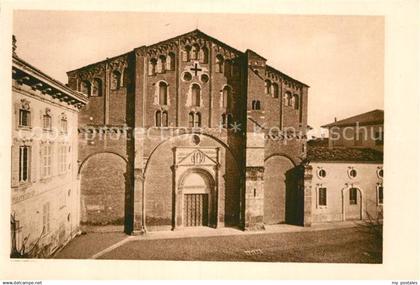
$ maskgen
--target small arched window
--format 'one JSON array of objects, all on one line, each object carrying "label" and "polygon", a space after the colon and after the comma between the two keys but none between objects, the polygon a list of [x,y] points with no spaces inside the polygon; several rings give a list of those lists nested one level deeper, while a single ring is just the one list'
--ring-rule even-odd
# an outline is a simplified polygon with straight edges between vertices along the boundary
[{"label": "small arched window", "polygon": [[153,59],[150,59],[149,64],[149,70],[148,74],[150,75],[154,75],[156,74],[156,70],[157,60],[155,58],[151,58]]},{"label": "small arched window", "polygon": [[207,64],[208,62],[208,53],[209,55],[208,48],[206,47],[202,47],[199,54],[199,61],[202,63]]},{"label": "small arched window", "polygon": [[195,120],[194,116],[194,112],[190,112],[188,117],[189,123],[189,127],[194,127],[194,118]]},{"label": "small arched window", "polygon": [[187,45],[188,46],[185,46],[182,52],[182,60],[185,62],[190,60],[190,56],[191,46]]},{"label": "small arched window", "polygon": [[270,94],[271,92],[271,81],[269,80],[265,80],[265,94]]},{"label": "small arched window", "polygon": [[197,112],[196,114],[195,112],[194,127],[201,127],[201,113]]},{"label": "small arched window", "polygon": [[119,71],[115,70],[114,70],[111,75],[111,90],[115,90],[120,88],[121,84],[121,73]]},{"label": "small arched window", "polygon": [[161,121],[162,123],[162,127],[168,127],[168,115],[167,111],[163,111],[162,113],[162,117]]},{"label": "small arched window", "polygon": [[169,53],[167,58],[166,61],[166,68],[167,70],[171,70],[171,71],[175,70],[175,54],[173,53]]},{"label": "small arched window", "polygon": [[252,103],[252,110],[261,110],[261,104],[259,100],[253,100]]},{"label": "small arched window", "polygon": [[168,105],[168,85],[164,82],[161,81],[159,84],[159,104],[162,105]]},{"label": "small arched window", "polygon": [[224,112],[222,115],[222,127],[225,128],[226,128],[227,124],[226,126],[226,115]]},{"label": "small arched window", "polygon": [[81,86],[80,91],[85,94],[89,96],[91,95],[91,83],[89,81],[85,80],[81,82]]},{"label": "small arched window", "polygon": [[162,119],[161,115],[161,111],[159,109],[157,112],[156,110],[155,119],[155,126],[157,127],[161,127],[162,125],[161,119]]},{"label": "small arched window", "polygon": [[190,59],[195,60],[199,59],[198,58],[200,47],[196,44],[194,44],[191,49],[190,55]]},{"label": "small arched window", "polygon": [[223,73],[224,71],[224,60],[223,56],[219,54],[219,55],[216,56],[216,66],[215,71],[219,73]]},{"label": "small arched window", "polygon": [[232,104],[232,95],[231,88],[229,86],[225,86],[222,91],[223,95],[223,108],[231,108]]},{"label": "small arched window", "polygon": [[292,106],[293,97],[291,93],[290,92],[286,92],[284,96],[285,106]]},{"label": "small arched window", "polygon": [[159,56],[159,58],[157,62],[157,73],[164,73],[166,68],[166,57],[164,55],[160,55],[162,56]]},{"label": "small arched window", "polygon": [[296,94],[294,94],[293,97],[293,105],[294,109],[298,110],[299,108],[300,103],[299,96]]},{"label": "small arched window", "polygon": [[192,106],[200,106],[201,96],[201,89],[199,85],[197,84],[193,84],[191,88],[192,100]]},{"label": "small arched window", "polygon": [[98,97],[102,96],[102,80],[97,78],[96,77],[93,81],[92,93],[91,96],[94,97]]},{"label": "small arched window", "polygon": [[279,98],[279,87],[277,83],[273,83],[272,86],[272,96],[275,98]]}]

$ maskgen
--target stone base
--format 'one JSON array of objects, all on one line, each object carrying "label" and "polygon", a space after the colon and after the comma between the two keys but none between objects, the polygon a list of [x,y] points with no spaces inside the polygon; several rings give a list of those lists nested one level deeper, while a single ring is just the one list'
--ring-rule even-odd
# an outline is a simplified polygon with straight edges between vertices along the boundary
[{"label": "stone base", "polygon": [[244,231],[264,231],[265,229],[265,227],[263,223],[258,223],[254,224],[245,226]]}]

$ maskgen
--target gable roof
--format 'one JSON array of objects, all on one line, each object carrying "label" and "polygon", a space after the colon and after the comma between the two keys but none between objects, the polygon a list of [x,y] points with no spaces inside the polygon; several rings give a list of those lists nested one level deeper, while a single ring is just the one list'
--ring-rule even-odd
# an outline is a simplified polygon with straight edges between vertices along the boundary
[{"label": "gable roof", "polygon": [[366,125],[383,124],[384,122],[384,111],[382,110],[377,109],[372,111],[361,114],[354,116],[341,120],[328,124],[321,126],[321,127],[325,128],[329,128],[335,126],[348,126],[355,125],[358,123],[360,125]]},{"label": "gable roof", "polygon": [[[204,37],[211,41],[215,42],[217,44],[238,54],[242,55],[245,53],[236,49],[205,33],[198,29],[173,37],[150,45],[145,45],[141,47],[151,48],[155,47],[159,45],[167,43],[171,41],[179,39],[183,37],[192,35],[200,36]],[[128,54],[132,51],[130,51],[125,53],[105,59],[105,60],[100,61],[78,68],[72,70],[67,72],[67,74],[94,66],[95,65],[109,61]],[[297,80],[278,70],[273,67],[266,65],[266,66],[274,71],[279,73],[283,76],[287,77],[287,78],[305,86],[310,87],[304,83]],[[254,51],[248,49],[248,50],[244,52],[251,52],[266,60],[266,59],[258,54]],[[138,48],[138,47],[133,50]]]},{"label": "gable roof", "polygon": [[308,143],[307,150],[307,159],[310,161],[319,162],[323,161],[350,162],[383,162],[383,153],[369,148],[331,148],[323,146],[314,146]]}]

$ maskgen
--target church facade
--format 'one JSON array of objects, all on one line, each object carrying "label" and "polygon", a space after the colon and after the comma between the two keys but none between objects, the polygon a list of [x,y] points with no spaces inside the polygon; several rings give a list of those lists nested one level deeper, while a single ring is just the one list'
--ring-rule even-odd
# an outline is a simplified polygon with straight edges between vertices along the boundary
[{"label": "church facade", "polygon": [[292,223],[301,224],[305,213],[305,188],[298,182],[299,166],[306,154],[306,143],[308,86],[270,66],[265,58],[250,50],[240,51],[197,30],[148,46],[141,46],[121,55],[68,72],[68,84],[72,89],[85,93],[90,101],[79,113],[79,172],[81,192],[81,222],[89,224],[122,224],[127,233],[184,228],[198,226],[221,227],[228,226],[251,230],[264,228],[264,224]]}]

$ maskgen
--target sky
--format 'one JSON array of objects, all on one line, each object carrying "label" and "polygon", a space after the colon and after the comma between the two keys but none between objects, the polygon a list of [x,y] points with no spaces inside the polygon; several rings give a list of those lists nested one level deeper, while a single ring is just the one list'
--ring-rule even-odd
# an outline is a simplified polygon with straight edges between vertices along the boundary
[{"label": "sky", "polygon": [[19,10],[14,12],[13,23],[13,32],[17,39],[17,55],[61,82],[67,83],[66,72],[111,57],[121,54],[143,45],[149,45],[197,29],[241,51],[251,49],[267,59],[267,63],[294,78],[310,86],[309,93],[308,124],[315,128],[315,134],[319,134],[318,129],[322,125],[351,116],[376,109],[384,109],[384,18],[376,16],[311,16],[244,14],[156,13],[131,12],[53,11],[43,11]]}]

